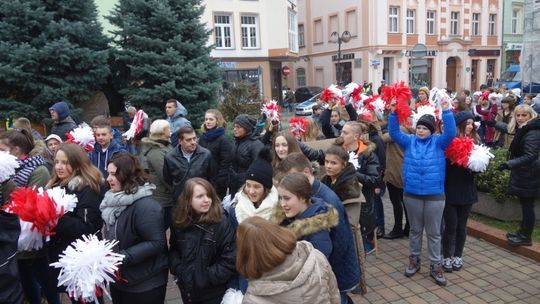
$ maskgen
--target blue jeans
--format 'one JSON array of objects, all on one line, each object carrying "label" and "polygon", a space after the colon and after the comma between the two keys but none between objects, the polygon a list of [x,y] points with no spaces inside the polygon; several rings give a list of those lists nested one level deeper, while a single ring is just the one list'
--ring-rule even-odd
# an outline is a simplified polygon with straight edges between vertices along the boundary
[{"label": "blue jeans", "polygon": [[30,304],[41,304],[41,297],[40,286],[44,293],[49,304],[60,304],[60,300],[59,295],[53,282],[50,281],[48,271],[49,271],[48,260],[46,256],[29,259],[20,259],[17,261],[22,285],[25,296]]}]

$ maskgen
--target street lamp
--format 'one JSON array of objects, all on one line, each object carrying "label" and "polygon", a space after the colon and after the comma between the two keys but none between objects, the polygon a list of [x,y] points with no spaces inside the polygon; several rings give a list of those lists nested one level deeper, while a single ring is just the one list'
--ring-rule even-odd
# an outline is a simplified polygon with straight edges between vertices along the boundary
[{"label": "street lamp", "polygon": [[341,44],[349,42],[351,38],[351,33],[347,30],[342,32],[341,37],[337,31],[332,32],[330,37],[330,41],[333,43],[337,43],[338,45],[337,60],[337,75],[338,73],[337,81],[338,85],[342,85],[342,81],[341,64],[340,65],[341,57]]}]

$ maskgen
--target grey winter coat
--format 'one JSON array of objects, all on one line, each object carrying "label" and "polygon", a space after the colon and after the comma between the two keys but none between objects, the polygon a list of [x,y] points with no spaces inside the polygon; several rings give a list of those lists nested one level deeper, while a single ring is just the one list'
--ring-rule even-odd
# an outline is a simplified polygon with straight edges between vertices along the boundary
[{"label": "grey winter coat", "polygon": [[172,148],[169,142],[160,140],[156,141],[149,138],[143,138],[141,143],[145,144],[140,155],[143,167],[149,174],[151,178],[151,182],[157,187],[153,192],[153,198],[163,207],[172,207],[172,190],[170,185],[165,180],[163,173],[164,162],[166,154],[170,152]]}]

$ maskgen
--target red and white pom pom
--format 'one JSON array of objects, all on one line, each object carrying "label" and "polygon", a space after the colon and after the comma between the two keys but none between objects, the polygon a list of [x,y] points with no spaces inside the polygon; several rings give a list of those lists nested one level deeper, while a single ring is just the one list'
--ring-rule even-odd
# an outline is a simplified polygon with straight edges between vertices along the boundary
[{"label": "red and white pom pom", "polygon": [[279,121],[281,116],[280,111],[280,107],[278,101],[274,100],[271,100],[265,103],[264,103],[261,109],[261,113],[262,113],[266,114],[267,118],[271,119],[273,121]]},{"label": "red and white pom pom", "polygon": [[82,124],[78,126],[78,127],[66,134],[67,139],[66,142],[70,142],[79,145],[84,148],[86,152],[90,152],[93,150],[95,143],[95,138],[94,133],[91,127],[86,124]]},{"label": "red and white pom pom", "polygon": [[308,123],[306,119],[302,117],[294,117],[289,120],[289,126],[291,134],[297,138],[300,138],[304,136],[306,132],[308,127]]},{"label": "red and white pom pom", "polygon": [[55,202],[56,208],[56,212],[59,218],[65,214],[65,213],[73,211],[76,206],[78,202],[77,196],[73,194],[67,194],[65,188],[61,187],[55,187],[47,190],[46,191],[50,198]]},{"label": "red and white pom pom", "polygon": [[371,123],[375,121],[375,115],[374,115],[372,110],[370,110],[365,107],[361,108],[362,109],[357,110],[358,119],[363,121],[367,123]]},{"label": "red and white pom pom", "polygon": [[448,102],[450,107],[452,106],[451,101],[450,103],[451,98],[447,93],[446,89],[439,89],[435,87],[431,89],[429,99],[430,103],[434,105],[437,110],[436,112],[437,116],[436,118],[440,120],[441,118],[442,120],[442,103],[444,102]]},{"label": "red and white pom pom", "polygon": [[19,163],[16,157],[6,152],[2,151],[0,151],[0,183],[4,182],[11,178],[11,177],[15,175],[15,170],[19,167]]},{"label": "red and white pom pom", "polygon": [[137,135],[141,132],[143,126],[144,118],[145,114],[143,110],[138,110],[135,115],[131,123],[130,127],[126,132],[122,134],[127,140],[129,140]]},{"label": "red and white pom pom", "polygon": [[416,128],[416,125],[419,119],[424,115],[430,115],[437,119],[437,110],[434,106],[430,105],[426,106],[419,106],[413,116],[412,124],[413,128]]},{"label": "red and white pom pom", "polygon": [[384,115],[384,111],[388,108],[387,103],[378,95],[373,95],[373,96],[366,100],[365,103],[365,107],[370,110],[376,115],[377,119],[382,120]]},{"label": "red and white pom pom", "polygon": [[353,92],[357,95],[356,93],[359,89],[361,92],[361,87],[359,84],[352,82],[345,86],[345,87],[343,90],[343,97],[347,104],[352,104],[356,101],[358,101],[353,96]]},{"label": "red and white pom pom", "polygon": [[468,168],[474,172],[485,172],[490,161],[495,156],[490,152],[490,148],[483,145],[477,145],[475,144],[470,154],[468,165]]},{"label": "red and white pom pom", "polygon": [[324,89],[320,96],[320,99],[327,103],[331,100],[338,99],[343,106],[345,103],[345,99],[344,101],[343,93],[340,87],[333,84],[328,87],[328,88]]},{"label": "red and white pom pom", "polygon": [[405,84],[402,80],[401,82],[392,84],[393,85],[383,87],[382,92],[381,98],[389,105],[395,101],[395,112],[400,123],[406,122],[408,118],[412,115],[412,111],[409,104],[412,97],[412,93],[409,87],[405,85]]},{"label": "red and white pom pom", "polygon": [[100,240],[94,235],[87,236],[83,234],[82,239],[78,239],[65,249],[61,255],[59,261],[50,265],[56,268],[60,268],[60,273],[58,277],[58,286],[65,286],[68,294],[71,298],[77,301],[90,302],[98,302],[98,298],[104,293],[110,298],[106,288],[107,284],[115,281],[115,273],[124,258],[124,255],[113,252],[113,248],[119,242],[115,241]]},{"label": "red and white pom pom", "polygon": [[28,251],[35,250],[39,249],[43,247],[44,236],[39,232],[35,229],[33,229],[33,224],[30,222],[20,220],[21,231],[19,235],[18,242],[18,251]]}]

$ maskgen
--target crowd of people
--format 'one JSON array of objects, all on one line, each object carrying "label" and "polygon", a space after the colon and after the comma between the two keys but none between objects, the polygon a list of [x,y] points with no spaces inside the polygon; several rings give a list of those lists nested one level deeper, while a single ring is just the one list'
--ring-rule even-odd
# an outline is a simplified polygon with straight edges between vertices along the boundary
[{"label": "crowd of people", "polygon": [[[531,95],[521,96],[519,91],[501,91],[483,86],[477,93],[463,90],[434,102],[429,88],[420,88],[417,96],[406,100],[408,110],[417,112],[404,121],[397,94],[386,100],[384,110],[367,106],[377,98],[372,91],[359,93],[333,87],[324,91],[311,117],[293,118],[287,123],[263,111],[260,119],[244,113],[227,123],[219,109],[207,109],[202,126],[196,129],[188,119],[187,109],[175,99],[165,101],[166,119],[151,120],[144,112],[130,107],[129,118],[140,117],[141,123],[133,137],[126,140],[104,115],[89,121],[96,141],[90,152],[68,138],[68,133],[77,127],[66,102],[55,103],[49,110],[54,123],[50,133],[44,140],[25,117],[17,118],[14,128],[0,133],[0,150],[15,156],[19,164],[14,175],[0,182],[0,205],[9,203],[11,193],[21,187],[61,188],[77,197],[77,206],[59,219],[53,233],[41,249],[26,251],[16,250],[20,228],[13,214],[1,210],[0,274],[13,278],[1,283],[0,302],[40,304],[42,296],[50,303],[60,303],[59,293],[66,292],[58,281],[58,269],[49,267],[73,241],[87,234],[97,234],[100,238],[118,241],[113,250],[124,255],[115,280],[109,287],[113,303],[164,303],[169,272],[174,276],[184,303],[232,303],[235,296],[243,294],[243,303],[353,303],[348,293],[366,294],[366,255],[376,251],[378,239],[409,238],[409,254],[403,275],[411,277],[421,269],[422,233],[426,232],[430,274],[437,285],[446,286],[445,274],[466,267],[464,252],[467,220],[477,196],[474,171],[449,160],[446,151],[456,138],[466,138],[478,144],[509,149],[508,159],[497,169],[510,170],[509,193],[519,197],[523,213],[522,223],[517,231],[508,233],[508,243],[513,246],[530,245],[535,222],[534,201],[540,187],[540,108]],[[393,210],[393,229],[386,234],[382,198],[387,190]],[[227,135],[228,123],[232,126],[232,138]]]}]

